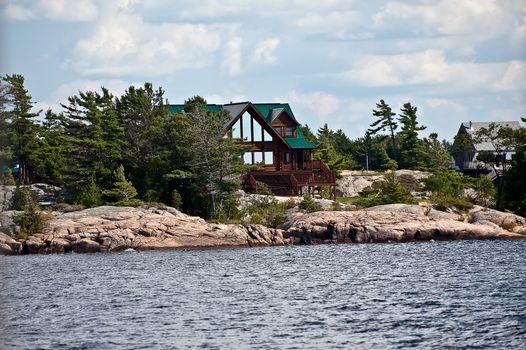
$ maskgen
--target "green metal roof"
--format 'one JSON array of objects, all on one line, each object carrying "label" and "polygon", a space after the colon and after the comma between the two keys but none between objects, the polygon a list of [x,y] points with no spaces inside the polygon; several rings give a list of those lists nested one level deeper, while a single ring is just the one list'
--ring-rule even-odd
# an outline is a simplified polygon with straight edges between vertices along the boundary
[{"label": "green metal roof", "polygon": [[260,114],[266,119],[270,125],[277,115],[273,115],[272,111],[278,109],[282,109],[286,111],[290,115],[293,120],[297,122],[297,121],[288,103],[254,103],[253,105]]},{"label": "green metal roof", "polygon": [[312,149],[316,148],[316,146],[304,137],[304,135],[300,127],[296,128],[296,133],[297,137],[295,138],[289,137],[285,137],[285,140],[289,146],[293,149]]}]

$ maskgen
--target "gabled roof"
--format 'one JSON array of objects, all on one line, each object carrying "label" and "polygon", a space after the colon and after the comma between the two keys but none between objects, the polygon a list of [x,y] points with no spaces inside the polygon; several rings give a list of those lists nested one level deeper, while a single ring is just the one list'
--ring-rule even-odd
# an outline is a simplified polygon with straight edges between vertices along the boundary
[{"label": "gabled roof", "polygon": [[[231,118],[226,124],[225,127],[229,126],[242,114],[251,106],[262,116],[272,130],[274,130],[271,125],[274,120],[279,117],[282,113],[286,113],[299,127],[300,123],[296,119],[288,103],[251,103],[247,101],[222,105],[214,104],[207,104],[207,111],[212,112],[217,112],[224,109],[230,112]],[[316,146],[313,144],[304,137],[302,130],[298,127],[296,130],[296,137],[287,137],[283,138],[275,132],[276,136],[285,141],[288,146],[293,149],[312,149]],[[177,113],[184,112],[184,104],[179,104],[175,105],[169,105],[170,112]]]},{"label": "gabled roof", "polygon": [[278,117],[284,111],[299,125],[288,103],[253,103],[254,106],[262,116],[264,116],[268,123],[271,124],[274,119]]},{"label": "gabled roof", "polygon": [[[522,127],[518,121],[501,121],[499,122],[463,122],[460,127],[459,132],[463,131],[470,135],[470,136],[474,136],[476,132],[483,128],[489,128],[490,124],[494,124],[498,127],[508,127],[514,129],[519,129]],[[474,151],[495,151],[494,146],[488,141],[473,144]]]}]

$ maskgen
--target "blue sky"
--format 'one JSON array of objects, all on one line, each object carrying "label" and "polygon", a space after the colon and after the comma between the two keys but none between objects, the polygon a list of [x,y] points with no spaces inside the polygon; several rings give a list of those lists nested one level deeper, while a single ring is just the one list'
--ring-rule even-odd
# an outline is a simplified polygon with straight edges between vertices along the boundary
[{"label": "blue sky", "polygon": [[180,103],[194,95],[204,96],[210,103],[227,103],[231,101],[289,102],[298,120],[315,129],[326,123],[333,129],[341,129],[352,138],[361,136],[373,120],[371,110],[383,98],[397,113],[404,102],[410,101],[418,107],[420,122],[428,127],[423,133],[438,132],[440,138],[452,139],[462,121],[517,120],[526,115],[526,2],[522,0],[428,0],[400,1],[316,0],[262,1],[240,0],[0,0],[0,74],[22,73],[38,108],[59,110],[59,104],[79,91],[94,90],[104,86],[119,96],[129,85],[141,85],[147,81],[164,88],[170,103]]}]

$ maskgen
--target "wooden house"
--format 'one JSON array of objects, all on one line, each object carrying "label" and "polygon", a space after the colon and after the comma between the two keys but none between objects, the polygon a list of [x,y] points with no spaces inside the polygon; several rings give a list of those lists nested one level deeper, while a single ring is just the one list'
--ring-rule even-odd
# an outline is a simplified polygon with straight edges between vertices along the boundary
[{"label": "wooden house", "polygon": [[[245,164],[259,164],[258,170],[252,171],[246,174],[243,185],[243,190],[254,193],[258,182],[264,183],[276,195],[302,195],[308,193],[313,194],[316,189],[329,188],[332,197],[335,197],[336,180],[335,173],[322,161],[313,159],[313,152],[315,145],[306,139],[303,134],[299,123],[296,119],[288,103],[261,103],[242,102],[222,105],[211,104],[207,105],[209,111],[227,110],[231,117],[225,128],[225,135],[237,139],[250,146],[243,156]],[[171,112],[179,112],[184,109],[184,105],[170,105]]]}]

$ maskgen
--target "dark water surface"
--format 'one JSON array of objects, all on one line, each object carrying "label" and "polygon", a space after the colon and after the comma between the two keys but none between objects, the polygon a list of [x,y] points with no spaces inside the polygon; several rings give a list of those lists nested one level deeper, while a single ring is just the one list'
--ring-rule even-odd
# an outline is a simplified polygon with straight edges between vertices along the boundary
[{"label": "dark water surface", "polygon": [[486,241],[460,241],[432,243],[303,246],[241,249],[140,252],[103,254],[0,257],[0,349],[271,349],[443,348],[526,349],[526,242]]}]

